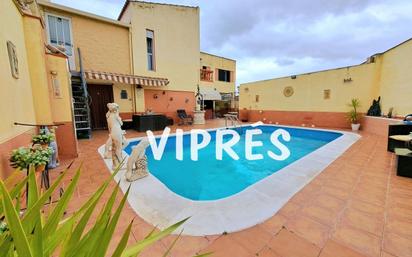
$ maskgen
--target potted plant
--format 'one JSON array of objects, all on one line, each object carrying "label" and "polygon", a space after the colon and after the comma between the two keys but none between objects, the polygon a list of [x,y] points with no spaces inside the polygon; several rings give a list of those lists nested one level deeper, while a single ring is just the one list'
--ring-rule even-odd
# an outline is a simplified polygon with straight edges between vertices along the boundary
[{"label": "potted plant", "polygon": [[348,106],[352,108],[348,113],[347,115],[349,120],[351,123],[352,131],[358,131],[360,127],[359,119],[359,115],[357,111],[360,106],[360,102],[359,99],[355,98],[354,97],[348,105]]},{"label": "potted plant", "polygon": [[10,160],[12,168],[17,168],[21,170],[25,170],[31,165],[35,166],[36,171],[42,171],[45,169],[45,165],[48,163],[50,158],[52,154],[52,150],[50,147],[44,148],[40,144],[36,144],[31,148],[25,147],[21,147],[12,151]]},{"label": "potted plant", "polygon": [[13,168],[17,168],[21,170],[26,170],[30,164],[31,158],[31,149],[26,147],[20,147],[20,148],[13,150],[11,154],[10,161],[11,165]]},{"label": "potted plant", "polygon": [[33,146],[32,151],[31,160],[30,164],[34,166],[37,172],[44,171],[46,165],[49,161],[51,156],[52,156],[53,152],[51,147],[44,148],[40,145],[37,144]]},{"label": "potted plant", "polygon": [[394,108],[392,107],[390,107],[388,113],[387,117],[390,118],[394,117],[393,116],[393,112]]},{"label": "potted plant", "polygon": [[39,144],[43,146],[43,147],[47,147],[50,143],[51,142],[55,140],[55,137],[53,133],[48,133],[46,134],[42,134],[34,135],[32,138],[33,145],[34,144]]}]

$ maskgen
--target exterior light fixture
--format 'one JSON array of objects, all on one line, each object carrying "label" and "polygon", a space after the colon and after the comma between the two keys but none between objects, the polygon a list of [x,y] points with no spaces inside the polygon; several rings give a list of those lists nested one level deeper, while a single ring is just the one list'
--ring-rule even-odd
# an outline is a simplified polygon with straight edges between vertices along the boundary
[{"label": "exterior light fixture", "polygon": [[345,83],[349,83],[353,81],[351,77],[350,76],[349,67],[347,67],[346,70],[346,78],[344,78],[343,82]]}]

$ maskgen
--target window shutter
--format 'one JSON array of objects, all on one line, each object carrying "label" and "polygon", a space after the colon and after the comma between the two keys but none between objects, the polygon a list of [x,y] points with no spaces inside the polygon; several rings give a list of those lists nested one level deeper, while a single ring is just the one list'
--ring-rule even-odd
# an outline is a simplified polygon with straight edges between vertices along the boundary
[{"label": "window shutter", "polygon": [[57,32],[56,23],[56,17],[52,16],[48,16],[48,22],[49,28],[48,26],[49,32],[50,42],[53,44],[57,44],[57,35],[56,30]]},{"label": "window shutter", "polygon": [[72,42],[71,38],[70,27],[69,20],[64,19],[62,23],[62,27],[64,38],[64,46],[66,50],[66,52],[70,57],[72,54]]}]

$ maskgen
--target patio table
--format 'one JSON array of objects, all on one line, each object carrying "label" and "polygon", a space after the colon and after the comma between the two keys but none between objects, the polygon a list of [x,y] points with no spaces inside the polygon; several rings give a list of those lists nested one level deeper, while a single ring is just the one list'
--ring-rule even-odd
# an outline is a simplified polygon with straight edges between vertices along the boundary
[{"label": "patio table", "polygon": [[398,161],[397,170],[397,175],[400,176],[412,178],[412,151],[406,148],[395,148],[395,153],[397,157]]}]

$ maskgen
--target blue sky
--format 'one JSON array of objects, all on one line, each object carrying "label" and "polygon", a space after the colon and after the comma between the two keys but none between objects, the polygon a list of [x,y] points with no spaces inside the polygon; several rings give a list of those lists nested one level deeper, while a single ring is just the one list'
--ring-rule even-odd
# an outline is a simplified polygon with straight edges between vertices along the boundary
[{"label": "blue sky", "polygon": [[[163,1],[153,1],[158,2],[200,6],[201,14],[201,50],[207,52],[228,57],[237,60],[237,77],[238,83],[260,80],[362,63],[367,57],[375,53],[381,52],[399,43],[412,37],[412,0],[313,0],[309,1],[295,0],[173,0]],[[111,18],[116,19],[125,0],[51,0],[53,2]]]}]

